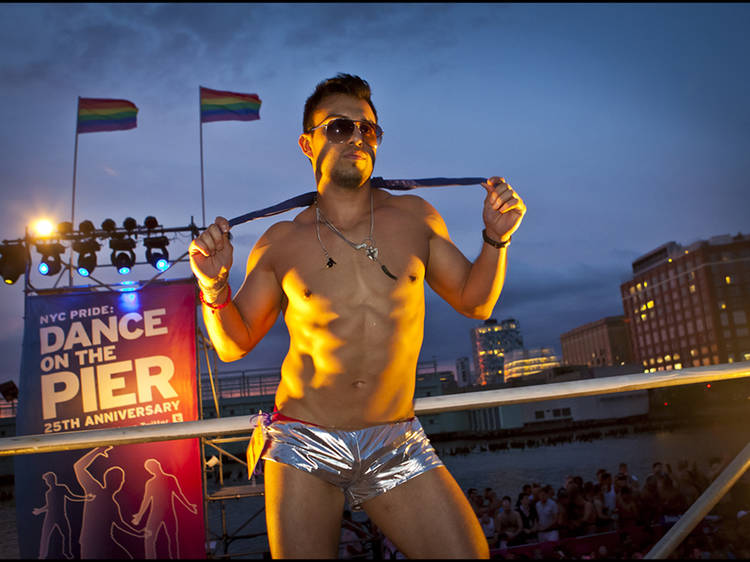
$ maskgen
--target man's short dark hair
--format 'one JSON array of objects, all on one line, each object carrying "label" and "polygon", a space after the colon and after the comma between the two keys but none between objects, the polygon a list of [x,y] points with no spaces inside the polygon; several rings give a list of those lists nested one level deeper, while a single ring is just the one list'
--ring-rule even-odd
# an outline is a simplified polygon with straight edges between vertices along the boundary
[{"label": "man's short dark hair", "polygon": [[307,99],[305,103],[303,117],[303,132],[307,132],[316,124],[312,122],[312,115],[315,109],[326,96],[337,94],[346,94],[365,101],[369,104],[377,122],[377,112],[371,100],[371,90],[368,82],[358,76],[343,73],[339,73],[335,77],[324,80],[318,83],[314,91]]}]

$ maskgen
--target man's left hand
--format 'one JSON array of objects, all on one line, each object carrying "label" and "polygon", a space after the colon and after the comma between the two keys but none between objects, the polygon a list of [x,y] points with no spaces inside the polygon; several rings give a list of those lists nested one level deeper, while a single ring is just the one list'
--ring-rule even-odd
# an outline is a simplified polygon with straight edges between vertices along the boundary
[{"label": "man's left hand", "polygon": [[523,201],[504,178],[494,176],[481,184],[488,191],[484,202],[483,217],[488,236],[493,239],[502,242],[509,240],[511,236],[518,228],[526,211],[526,207]]}]

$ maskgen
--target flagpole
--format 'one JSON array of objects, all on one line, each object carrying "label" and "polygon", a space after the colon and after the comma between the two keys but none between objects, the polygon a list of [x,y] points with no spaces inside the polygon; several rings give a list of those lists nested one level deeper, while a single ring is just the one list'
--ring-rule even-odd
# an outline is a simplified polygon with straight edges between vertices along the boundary
[{"label": "flagpole", "polygon": [[[71,224],[74,231],[75,229],[75,199],[76,187],[77,165],[78,133],[78,119],[80,112],[80,96],[78,96],[78,103],[76,115],[76,129],[74,149],[74,159],[73,172],[72,193],[71,216]],[[69,287],[73,285],[72,267],[73,259],[73,249],[71,243],[69,261],[68,265],[69,279]]]},{"label": "flagpole", "polygon": [[205,214],[204,180],[203,150],[202,125],[201,113],[200,84],[199,86],[199,127],[200,149],[200,159],[201,181],[201,192],[202,214],[202,226],[204,229],[206,225]]}]

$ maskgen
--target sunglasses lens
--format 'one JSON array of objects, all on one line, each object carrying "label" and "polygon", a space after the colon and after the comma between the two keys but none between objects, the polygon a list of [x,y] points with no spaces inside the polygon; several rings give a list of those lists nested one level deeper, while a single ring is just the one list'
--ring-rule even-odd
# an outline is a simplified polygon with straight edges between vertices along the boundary
[{"label": "sunglasses lens", "polygon": [[327,137],[330,142],[337,143],[342,143],[348,140],[352,135],[354,131],[354,122],[348,119],[336,119],[327,124],[326,131]]},{"label": "sunglasses lens", "polygon": [[375,126],[369,123],[365,122],[359,122],[359,129],[364,141],[371,145],[377,145],[378,140],[376,131]]}]

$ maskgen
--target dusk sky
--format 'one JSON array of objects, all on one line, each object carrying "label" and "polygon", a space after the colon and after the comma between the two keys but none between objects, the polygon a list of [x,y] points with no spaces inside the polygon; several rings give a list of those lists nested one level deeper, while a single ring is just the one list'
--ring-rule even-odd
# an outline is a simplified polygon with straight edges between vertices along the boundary
[{"label": "dusk sky", "polygon": [[[387,178],[504,176],[526,202],[528,212],[509,249],[507,282],[492,316],[519,320],[526,347],[551,346],[560,352],[560,335],[582,324],[623,313],[619,285],[630,277],[632,260],[669,241],[685,244],[718,235],[749,233],[750,134],[750,4],[136,4],[0,4],[0,190],[0,241],[20,238],[34,219],[70,220],[77,97],[126,99],[138,105],[138,126],[133,130],[82,134],[78,138],[76,221],[137,218],[154,215],[165,228],[201,224],[199,86],[260,96],[260,121],[204,123],[203,144],[207,219],[236,216],[315,189],[311,168],[297,144],[304,102],[319,81],[345,71],[368,80],[384,135],[373,174]],[[443,215],[454,243],[473,261],[482,246],[482,186],[415,189]],[[425,336],[421,357],[452,365],[460,355],[472,356],[468,331],[480,322],[459,315],[428,288]],[[0,381],[18,380],[23,326],[23,278],[12,286],[0,285]],[[240,363],[221,365],[220,373],[237,368],[277,368],[286,352],[288,337],[281,317],[264,341]],[[293,219],[294,212],[237,226],[231,285],[240,288],[247,256],[257,237],[279,218]],[[39,255],[33,251],[32,283],[50,288],[55,280],[36,273]],[[187,250],[188,235],[171,241],[170,256],[175,257]],[[93,275],[105,281],[118,280],[112,269],[98,268]],[[141,265],[130,278],[149,279],[155,270]],[[170,269],[166,278],[190,275],[185,264]],[[99,263],[109,264],[109,250],[99,252]],[[75,275],[75,284],[91,283]]]}]

